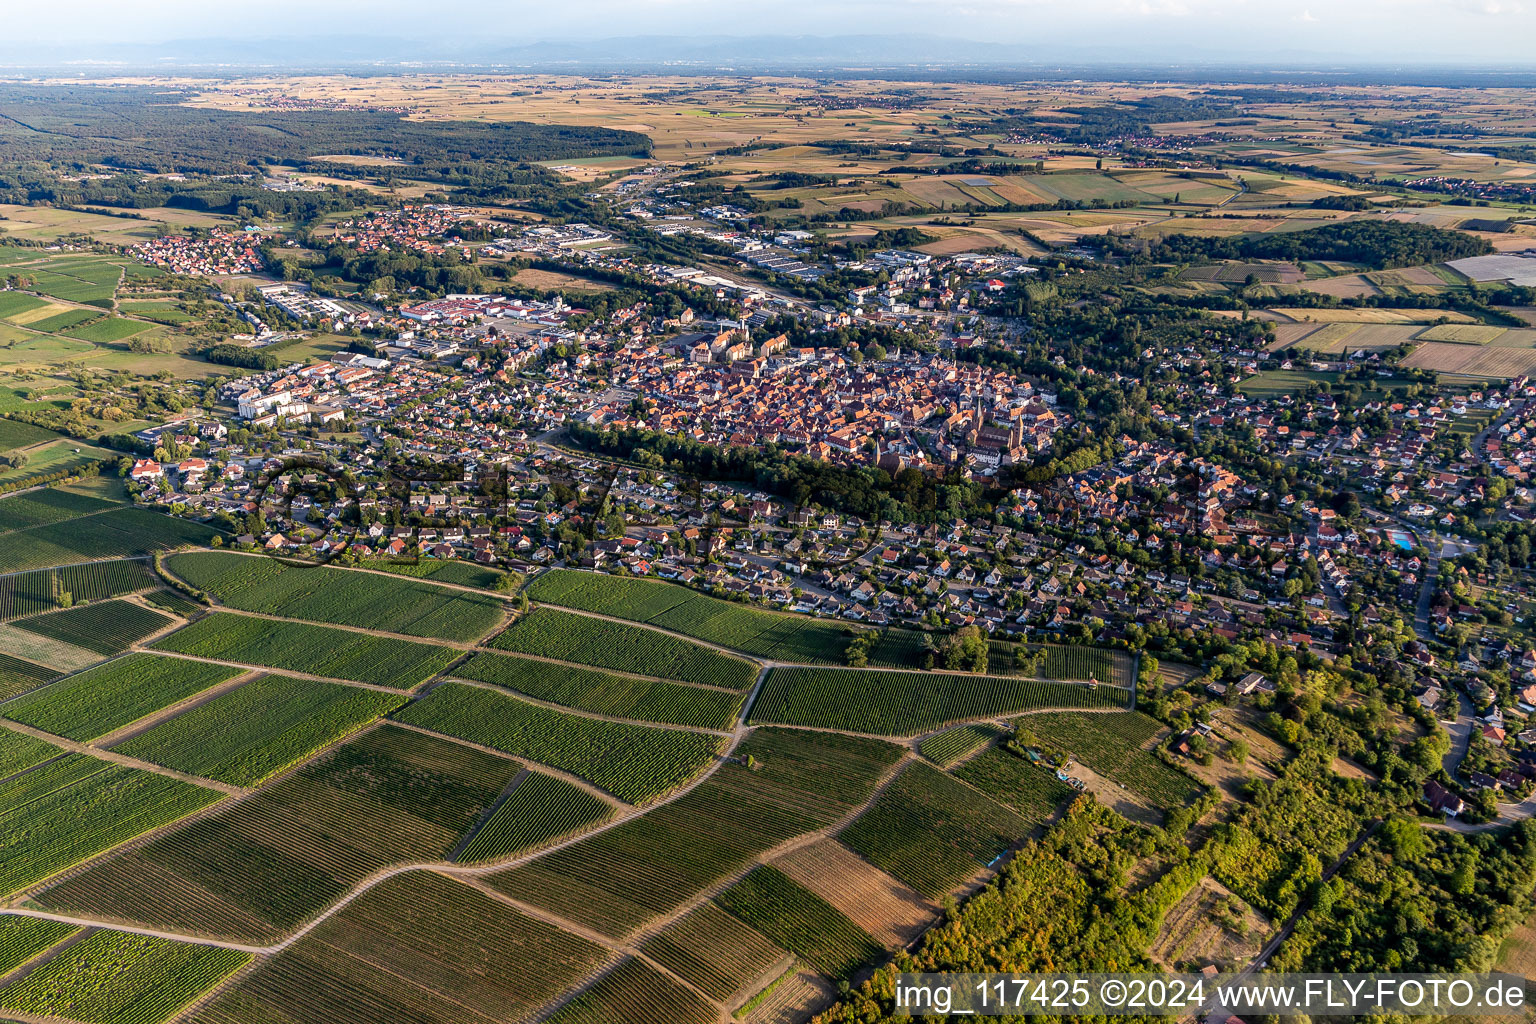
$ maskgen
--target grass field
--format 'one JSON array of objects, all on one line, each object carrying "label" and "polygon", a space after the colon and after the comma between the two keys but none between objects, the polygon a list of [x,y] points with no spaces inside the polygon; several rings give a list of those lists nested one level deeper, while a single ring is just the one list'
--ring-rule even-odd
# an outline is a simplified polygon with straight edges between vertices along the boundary
[{"label": "grass field", "polygon": [[506,693],[458,684],[446,684],[395,715],[400,721],[525,757],[578,776],[631,803],[644,803],[663,795],[692,778],[714,759],[722,743],[721,736],[609,722],[566,714],[524,702]]},{"label": "grass field", "polygon": [[921,761],[907,766],[877,801],[839,835],[842,842],[872,863],[931,899],[941,899],[1027,835],[1034,822],[995,802]]},{"label": "grass field", "polygon": [[114,747],[119,752],[191,774],[243,786],[253,786],[400,706],[405,698],[382,692],[278,676],[267,676],[241,686]]},{"label": "grass field", "polygon": [[82,741],[105,735],[239,674],[239,669],[181,659],[135,653],[70,676],[0,705],[0,715],[51,733]]},{"label": "grass field", "polygon": [[751,688],[757,673],[755,664],[651,629],[627,626],[551,608],[539,608],[522,617],[490,643],[492,647],[642,675],[716,685],[739,690]]},{"label": "grass field", "polygon": [[648,680],[517,657],[479,652],[453,670],[455,676],[499,685],[535,698],[594,713],[649,722],[719,729],[728,728],[735,720],[744,698],[740,693]]},{"label": "grass field", "polygon": [[503,617],[499,600],[404,578],[332,568],[287,565],[270,558],[222,552],[189,552],[169,557],[166,567],[192,585],[241,610],[410,635],[460,641],[474,640],[490,631]]},{"label": "grass field", "polygon": [[1119,714],[1088,715],[1064,713],[1053,713],[1031,716],[1020,724],[1047,745],[1067,752],[1097,773],[1114,780],[1165,810],[1187,805],[1198,798],[1202,787],[1195,781],[1143,749],[1161,728],[1156,721],[1138,712]]},{"label": "grass field", "polygon": [[530,917],[469,886],[429,872],[411,872],[377,885],[299,942],[266,962],[190,1018],[196,1024],[437,1024],[495,1024],[528,1020],[538,1007],[613,957],[602,947]]},{"label": "grass field", "polygon": [[521,770],[513,761],[448,741],[386,726],[367,732],[247,798],[95,866],[40,894],[37,900],[49,906],[230,939],[268,941],[324,908],[373,872],[396,863],[445,859]]},{"label": "grass field", "polygon": [[964,719],[1008,715],[1043,708],[1081,708],[1124,707],[1128,692],[1108,685],[1095,688],[1077,684],[941,673],[795,668],[772,669],[750,714],[751,721],[845,729],[875,735],[908,736]]},{"label": "grass field", "polygon": [[9,893],[33,885],[76,863],[221,799],[220,793],[193,784],[71,753],[0,784],[0,831],[6,836],[7,848],[16,852],[0,859],[0,893]]},{"label": "grass field", "polygon": [[653,580],[626,578],[559,569],[537,576],[526,589],[530,599],[659,626],[681,634],[752,655],[784,661],[814,663],[841,663],[850,632],[848,627],[803,617],[772,612],[704,596],[680,586]]},{"label": "grass field", "polygon": [[201,657],[406,689],[412,688],[446,668],[460,654],[456,649],[302,623],[269,620],[217,612],[155,642],[154,648]]},{"label": "grass field", "polygon": [[534,771],[524,774],[493,814],[474,835],[456,859],[466,863],[498,860],[539,848],[573,833],[604,822],[614,815],[613,807],[580,787],[557,777]]},{"label": "grass field", "polygon": [[0,991],[0,1008],[16,1012],[72,1019],[87,1024],[160,1024],[251,959],[249,953],[106,930],[89,935],[17,982]]}]

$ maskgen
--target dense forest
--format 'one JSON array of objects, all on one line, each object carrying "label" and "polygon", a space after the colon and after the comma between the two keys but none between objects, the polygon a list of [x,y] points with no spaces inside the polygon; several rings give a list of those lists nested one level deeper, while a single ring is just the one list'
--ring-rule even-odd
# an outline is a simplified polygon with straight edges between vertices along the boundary
[{"label": "dense forest", "polygon": [[1149,253],[1155,262],[1185,262],[1195,259],[1244,259],[1344,261],[1379,269],[1413,266],[1487,254],[1493,250],[1487,241],[1463,232],[1410,223],[1383,221],[1352,220],[1297,232],[1223,237],[1176,234],[1167,236]]},{"label": "dense forest", "polygon": [[78,166],[98,164],[157,172],[227,173],[333,154],[382,156],[413,164],[496,161],[525,161],[609,155],[648,155],[651,141],[640,133],[592,127],[550,126],[521,122],[412,121],[393,113],[361,111],[283,111],[239,112],[181,106],[190,93],[144,86],[120,87],[11,85],[0,88],[0,160],[11,165],[31,161]]}]

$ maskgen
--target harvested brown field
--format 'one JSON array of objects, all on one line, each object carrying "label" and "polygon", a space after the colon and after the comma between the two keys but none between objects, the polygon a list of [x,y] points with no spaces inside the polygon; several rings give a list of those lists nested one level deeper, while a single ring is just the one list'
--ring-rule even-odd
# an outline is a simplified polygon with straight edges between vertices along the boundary
[{"label": "harvested brown field", "polygon": [[833,839],[827,838],[796,850],[773,862],[773,866],[803,886],[820,896],[888,948],[905,947],[917,938],[938,917],[938,907]]},{"label": "harvested brown field", "polygon": [[538,269],[529,268],[520,271],[512,279],[512,283],[526,287],[544,290],[601,291],[611,287],[600,282],[574,275]]},{"label": "harvested brown field", "polygon": [[837,992],[829,982],[808,968],[803,968],[776,984],[772,992],[745,1017],[739,1018],[747,1024],[804,1024],[814,1013],[832,1002]]},{"label": "harvested brown field", "polygon": [[1507,328],[1476,324],[1442,324],[1432,326],[1418,333],[1418,340],[1476,345],[1482,345],[1491,343],[1507,332]]},{"label": "harvested brown field", "polygon": [[1466,314],[1438,309],[1420,310],[1405,310],[1374,308],[1341,308],[1335,309],[1274,307],[1271,312],[1279,314],[1294,322],[1399,324],[1404,323],[1430,323],[1442,319],[1458,323],[1476,323],[1474,319]]},{"label": "harvested brown field", "polygon": [[1343,276],[1301,282],[1301,287],[1310,292],[1340,298],[1353,298],[1380,295],[1380,290],[1362,274],[1352,274]]},{"label": "harvested brown field", "polygon": [[1472,376],[1502,379],[1528,375],[1536,370],[1536,349],[1516,349],[1494,346],[1476,346],[1437,342],[1427,342],[1421,345],[1402,362],[1403,366]]}]

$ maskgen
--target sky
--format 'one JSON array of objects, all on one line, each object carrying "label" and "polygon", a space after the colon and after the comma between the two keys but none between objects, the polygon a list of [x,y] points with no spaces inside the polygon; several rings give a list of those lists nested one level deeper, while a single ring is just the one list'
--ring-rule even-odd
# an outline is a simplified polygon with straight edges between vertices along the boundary
[{"label": "sky", "polygon": [[627,36],[916,34],[1020,45],[1043,59],[1097,53],[1105,59],[1139,61],[1292,61],[1307,55],[1333,62],[1388,63],[1456,62],[1536,64],[1536,0],[571,0],[558,4],[520,0],[450,0],[445,4],[400,0],[75,0],[63,5],[6,0],[6,40],[10,47],[77,48],[83,57],[109,43],[159,44],[192,39],[349,35],[418,39],[431,44],[521,45],[549,40],[586,40]]}]

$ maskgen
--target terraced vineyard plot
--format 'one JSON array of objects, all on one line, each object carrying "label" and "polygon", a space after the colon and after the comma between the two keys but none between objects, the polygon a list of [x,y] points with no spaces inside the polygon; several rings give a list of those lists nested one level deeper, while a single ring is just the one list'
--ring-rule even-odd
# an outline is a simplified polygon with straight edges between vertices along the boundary
[{"label": "terraced vineyard plot", "polygon": [[706,903],[643,944],[639,951],[717,1000],[726,1001],[774,968],[786,964],[786,953],[760,933],[712,903]]},{"label": "terraced vineyard plot", "polygon": [[1095,772],[1116,781],[1165,810],[1185,806],[1198,798],[1202,787],[1195,781],[1142,748],[1155,736],[1160,727],[1156,721],[1136,711],[1120,714],[1087,716],[1061,713],[1032,716],[1023,724],[1044,743],[1069,753]]},{"label": "terraced vineyard plot", "polygon": [[943,768],[947,768],[1002,735],[1003,731],[1000,727],[988,723],[957,728],[929,737],[920,744],[920,752]]},{"label": "terraced vineyard plot", "polygon": [[537,576],[525,590],[533,600],[656,625],[687,636],[773,660],[841,663],[851,631],[846,626],[788,614],[775,613],[702,595],[683,587],[654,580],[626,578],[559,569]]},{"label": "terraced vineyard plot", "polygon": [[842,843],[930,899],[940,899],[1029,833],[1031,822],[924,763],[910,764],[871,807],[839,835]]},{"label": "terraced vineyard plot", "polygon": [[753,758],[754,769],[735,759],[722,765],[714,775],[680,799],[514,869],[493,875],[487,881],[503,892],[619,939],[660,915],[671,912],[708,887],[745,868],[753,858],[793,837],[833,824],[870,795],[880,775],[901,758],[901,749],[883,742],[827,734],[765,729],[754,732],[735,752],[738,759]]},{"label": "terraced vineyard plot", "polygon": [[1057,779],[1051,769],[999,748],[993,748],[956,769],[955,775],[1017,811],[1031,822],[1043,822],[1075,792],[1071,787]]},{"label": "terraced vineyard plot", "polygon": [[1115,687],[1101,686],[1096,689],[1081,685],[963,674],[798,668],[773,668],[750,714],[751,721],[843,729],[877,735],[907,736],[967,718],[998,716],[1051,707],[1123,707],[1129,694]]},{"label": "terraced vineyard plot", "polygon": [[0,499],[0,532],[22,529],[61,522],[81,516],[118,507],[119,503],[57,489],[51,488]]},{"label": "terraced vineyard plot", "polygon": [[78,931],[75,926],[41,919],[10,915],[0,916],[0,976],[7,974]]},{"label": "terraced vineyard plot", "polygon": [[6,318],[47,305],[46,301],[22,292],[12,291],[6,291],[0,294],[0,317]]},{"label": "terraced vineyard plot", "polygon": [[209,527],[134,507],[122,507],[98,514],[0,534],[0,572],[11,572],[101,559],[122,558],[193,544],[206,544],[219,534]]},{"label": "terraced vineyard plot", "polygon": [[904,947],[919,937],[939,916],[939,907],[881,870],[866,862],[836,840],[827,838],[799,848],[773,861],[771,866],[824,900],[889,950]]},{"label": "terraced vineyard plot", "polygon": [[244,786],[253,786],[404,703],[403,697],[377,691],[269,675],[249,683],[174,718],[113,748],[122,753],[194,775]]},{"label": "terraced vineyard plot", "polygon": [[0,701],[36,688],[58,677],[58,672],[0,652]]},{"label": "terraced vineyard plot", "polygon": [[74,327],[64,332],[66,336],[98,344],[107,344],[128,339],[151,329],[152,325],[131,319],[116,317],[107,317],[78,327]]},{"label": "terraced vineyard plot", "polygon": [[10,893],[38,882],[71,865],[217,801],[222,794],[195,785],[79,755],[68,755],[0,784],[0,834],[5,836],[0,852],[0,893]]},{"label": "terraced vineyard plot", "polygon": [[455,676],[496,684],[547,701],[599,714],[659,723],[726,730],[735,721],[744,698],[741,694],[690,686],[634,678],[512,656],[478,653],[454,670]]},{"label": "terraced vineyard plot", "polygon": [[751,688],[758,668],[746,660],[727,656],[708,648],[645,628],[625,626],[608,621],[541,607],[524,616],[491,642],[491,647],[642,675],[722,686],[739,690]]},{"label": "terraced vineyard plot", "polygon": [[718,736],[602,721],[553,711],[490,689],[447,683],[394,716],[401,721],[491,747],[568,771],[627,801],[639,804],[671,791],[698,773],[714,759],[724,741]]},{"label": "terraced vineyard plot", "polygon": [[499,589],[516,590],[515,586],[510,587],[504,582],[508,576],[513,577],[512,584],[521,584],[521,575],[494,567],[456,559],[431,559],[408,564],[384,561],[365,564],[364,568],[388,572],[404,576],[484,589]]},{"label": "terraced vineyard plot", "polygon": [[102,603],[86,605],[15,621],[15,626],[48,638],[59,640],[105,656],[117,654],[146,637],[172,624],[175,620],[165,615],[127,601],[115,600]]},{"label": "terraced vineyard plot", "polygon": [[445,859],[521,769],[513,761],[456,743],[386,726],[370,731],[254,795],[106,861],[42,893],[37,899],[48,907],[245,941],[269,941],[327,907],[373,872],[398,863]]},{"label": "terraced vineyard plot", "polygon": [[535,1009],[612,959],[606,949],[527,916],[471,887],[428,872],[410,872],[375,886],[303,939],[257,969],[193,1016],[195,1024],[482,1024],[527,1020]]},{"label": "terraced vineyard plot", "polygon": [[29,322],[26,326],[32,330],[50,333],[59,332],[102,317],[101,310],[85,310],[72,308],[38,320]]},{"label": "terraced vineyard plot", "polygon": [[0,1007],[10,1011],[67,1018],[90,1024],[160,1024],[251,959],[248,953],[111,931],[99,931],[76,943],[27,976],[0,991]]},{"label": "terraced vineyard plot", "polygon": [[799,885],[775,868],[761,865],[715,900],[727,911],[832,978],[844,978],[886,952],[881,946],[823,899]]},{"label": "terraced vineyard plot", "polygon": [[539,772],[530,771],[526,774],[456,859],[462,863],[498,860],[539,848],[566,836],[602,823],[614,815],[614,809],[599,797],[565,780]]},{"label": "terraced vineyard plot", "polygon": [[717,1024],[719,1011],[688,988],[640,960],[631,957],[548,1019],[547,1024]]},{"label": "terraced vineyard plot", "polygon": [[444,670],[461,653],[455,649],[301,623],[269,620],[216,612],[154,643],[155,648],[209,659],[229,661],[405,689],[412,688]]},{"label": "terraced vineyard plot", "polygon": [[490,630],[502,619],[502,605],[497,599],[392,576],[323,567],[290,566],[269,558],[222,552],[195,552],[176,555],[167,560],[168,568],[193,586],[211,594],[233,608],[285,617],[458,641],[474,640]]},{"label": "terraced vineyard plot", "polygon": [[0,780],[6,779],[19,772],[39,764],[63,753],[62,749],[34,737],[7,729],[0,729]]},{"label": "terraced vineyard plot", "polygon": [[71,676],[0,705],[0,716],[58,735],[83,742],[104,735],[238,675],[240,669],[145,654],[133,654]]}]

